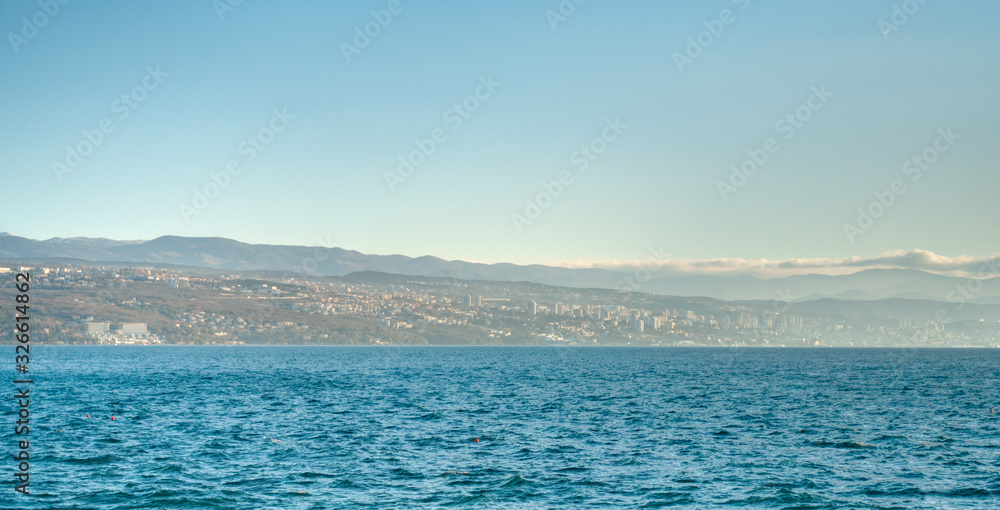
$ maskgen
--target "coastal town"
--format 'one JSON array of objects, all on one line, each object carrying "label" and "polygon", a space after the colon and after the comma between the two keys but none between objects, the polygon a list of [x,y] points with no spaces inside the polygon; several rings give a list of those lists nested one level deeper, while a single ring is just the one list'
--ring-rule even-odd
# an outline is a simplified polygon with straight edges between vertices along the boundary
[{"label": "coastal town", "polygon": [[994,347],[1000,345],[1000,323],[986,320],[939,323],[908,314],[858,317],[798,310],[799,304],[777,301],[729,302],[703,298],[684,298],[600,289],[579,289],[518,282],[474,281],[361,272],[340,277],[290,273],[239,272],[188,268],[72,263],[22,265],[8,264],[0,268],[0,275],[30,271],[35,292],[31,302],[36,342],[74,344],[302,344],[579,345],[801,347]]}]

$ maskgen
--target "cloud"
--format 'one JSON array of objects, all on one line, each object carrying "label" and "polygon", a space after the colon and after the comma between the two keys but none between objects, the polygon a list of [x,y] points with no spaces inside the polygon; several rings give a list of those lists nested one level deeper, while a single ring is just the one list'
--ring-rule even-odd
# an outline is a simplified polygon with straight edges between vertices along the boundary
[{"label": "cloud", "polygon": [[629,271],[643,266],[658,276],[695,274],[738,275],[750,275],[763,278],[781,277],[799,274],[817,274],[836,275],[854,273],[862,270],[880,268],[915,269],[943,275],[966,277],[987,277],[995,274],[1000,263],[1000,253],[989,256],[963,256],[948,257],[924,250],[915,249],[910,251],[892,250],[873,257],[825,258],[796,258],[780,260],[734,258],[694,259],[655,258],[650,256],[647,260],[633,261],[607,261],[595,263],[571,262],[557,264],[564,267],[596,267],[624,271]]}]

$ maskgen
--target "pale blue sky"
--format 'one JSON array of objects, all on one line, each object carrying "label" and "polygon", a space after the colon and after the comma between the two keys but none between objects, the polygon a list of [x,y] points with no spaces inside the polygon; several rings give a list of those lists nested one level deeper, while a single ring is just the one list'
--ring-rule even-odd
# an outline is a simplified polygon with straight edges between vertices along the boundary
[{"label": "pale blue sky", "polygon": [[[489,262],[543,263],[640,259],[655,245],[677,258],[765,258],[873,256],[887,250],[919,248],[950,256],[994,254],[1000,218],[1000,119],[1000,3],[928,0],[886,39],[878,27],[901,1],[777,2],[720,0],[691,2],[617,2],[588,0],[552,30],[545,11],[558,9],[559,1],[408,2],[349,63],[341,51],[387,2],[271,2],[247,0],[220,19],[211,0],[196,2],[70,2],[24,41],[22,17],[46,20],[37,1],[0,2],[0,25],[7,44],[0,48],[0,175],[5,191],[0,207],[0,231],[35,238],[82,236],[145,240],[162,235],[222,236],[259,244],[331,244],[368,253],[420,255]],[[770,136],[781,148],[725,202],[716,184]],[[850,243],[843,226],[897,178],[908,186],[884,215]],[[518,231],[511,220],[562,170],[570,170],[574,180],[538,218]],[[412,175],[391,189],[384,176],[437,127],[447,137]],[[939,128],[950,127],[961,136],[916,183],[902,171],[903,162],[933,146]],[[680,73],[672,57],[725,9],[736,19]],[[812,86],[823,86],[834,95],[787,141],[774,122],[807,102]],[[105,118],[115,127],[61,182],[52,167]],[[616,117],[628,126],[583,173],[569,158]],[[180,211],[232,159],[243,169],[199,214],[185,218]],[[276,107],[295,116],[253,162],[238,150],[242,141],[269,125]],[[475,92],[481,76],[501,83],[456,130],[444,117],[448,109]],[[143,82],[148,65],[168,74],[125,119],[113,102]]]}]

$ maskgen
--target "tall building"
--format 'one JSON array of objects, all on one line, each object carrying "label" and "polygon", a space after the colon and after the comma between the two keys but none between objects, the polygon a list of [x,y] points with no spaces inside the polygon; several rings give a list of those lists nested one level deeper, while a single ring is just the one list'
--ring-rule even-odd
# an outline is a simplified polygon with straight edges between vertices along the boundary
[{"label": "tall building", "polygon": [[537,315],[537,304],[534,300],[532,302],[531,300],[530,310],[532,316]]}]

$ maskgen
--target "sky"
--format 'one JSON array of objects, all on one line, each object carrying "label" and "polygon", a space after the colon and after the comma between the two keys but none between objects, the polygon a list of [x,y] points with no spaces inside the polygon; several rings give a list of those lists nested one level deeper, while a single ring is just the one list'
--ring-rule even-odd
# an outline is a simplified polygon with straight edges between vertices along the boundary
[{"label": "sky", "polygon": [[0,28],[7,44],[0,48],[0,174],[5,190],[0,206],[0,231],[37,239],[81,236],[133,240],[169,235],[225,237],[251,243],[334,246],[375,254],[432,255],[453,260],[586,266],[645,260],[656,252],[677,260],[869,259],[888,253],[927,253],[942,257],[986,257],[998,252],[1000,135],[1000,3],[940,0],[808,2],[737,0],[686,2],[567,0],[485,2],[295,1],[109,2],[13,0],[0,3]]}]

